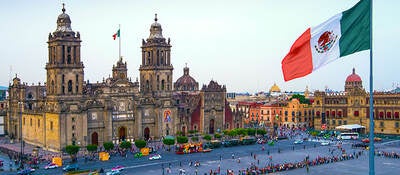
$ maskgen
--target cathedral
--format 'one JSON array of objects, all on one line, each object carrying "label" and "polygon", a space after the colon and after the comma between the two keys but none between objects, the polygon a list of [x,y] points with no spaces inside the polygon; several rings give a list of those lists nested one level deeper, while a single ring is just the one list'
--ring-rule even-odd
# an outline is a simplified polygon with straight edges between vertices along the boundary
[{"label": "cathedral", "polygon": [[65,146],[73,144],[83,146],[90,144],[102,145],[104,142],[111,141],[116,144],[122,141],[133,141],[138,138],[147,140],[160,139],[168,135],[187,135],[189,131],[205,134],[212,134],[237,127],[241,127],[241,120],[233,116],[226,98],[226,87],[213,80],[199,90],[199,85],[194,78],[189,75],[189,69],[186,65],[183,71],[183,75],[173,84],[173,66],[171,62],[171,48],[170,39],[166,39],[162,34],[162,28],[156,16],[150,27],[150,35],[146,40],[142,40],[142,60],[139,70],[139,78],[133,82],[127,74],[128,66],[121,56],[112,67],[112,76],[104,78],[102,82],[94,83],[84,80],[84,64],[81,58],[81,42],[80,33],[72,30],[70,17],[63,6],[62,13],[58,16],[56,30],[48,35],[48,61],[45,66],[47,74],[45,84],[31,85],[24,83],[16,75],[9,87],[9,93],[7,115],[5,122],[6,133],[13,139],[22,139],[27,143],[41,147],[46,150],[61,151]]}]

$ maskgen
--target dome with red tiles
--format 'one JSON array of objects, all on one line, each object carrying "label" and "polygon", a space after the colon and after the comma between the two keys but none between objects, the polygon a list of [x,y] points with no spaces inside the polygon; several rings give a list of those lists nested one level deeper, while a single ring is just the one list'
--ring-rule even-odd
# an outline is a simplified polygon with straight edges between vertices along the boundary
[{"label": "dome with red tiles", "polygon": [[196,82],[194,78],[189,75],[189,69],[190,68],[186,67],[184,69],[184,75],[177,80],[174,84],[174,86],[175,90],[180,91],[197,91],[199,88],[198,82]]},{"label": "dome with red tiles", "polygon": [[351,74],[346,78],[346,82],[362,82],[361,77],[355,73],[355,68],[353,68],[353,70],[352,74]]}]

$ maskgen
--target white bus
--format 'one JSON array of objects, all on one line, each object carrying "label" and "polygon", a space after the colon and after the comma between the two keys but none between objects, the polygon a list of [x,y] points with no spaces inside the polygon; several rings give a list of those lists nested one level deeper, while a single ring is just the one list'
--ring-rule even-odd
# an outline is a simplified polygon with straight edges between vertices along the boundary
[{"label": "white bus", "polygon": [[337,137],[337,139],[349,140],[350,139],[357,139],[359,138],[359,134],[354,132],[350,133],[340,133]]}]

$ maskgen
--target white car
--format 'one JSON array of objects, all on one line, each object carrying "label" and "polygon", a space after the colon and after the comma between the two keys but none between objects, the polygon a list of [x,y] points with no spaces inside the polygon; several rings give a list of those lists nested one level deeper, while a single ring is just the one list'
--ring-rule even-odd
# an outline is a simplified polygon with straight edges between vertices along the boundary
[{"label": "white car", "polygon": [[296,140],[295,139],[294,144],[302,144],[303,142],[303,140]]},{"label": "white car", "polygon": [[105,175],[119,175],[122,173],[118,170],[113,170],[105,173],[107,174]]},{"label": "white car", "polygon": [[322,141],[321,144],[322,146],[326,146],[330,144],[329,141]]},{"label": "white car", "polygon": [[150,155],[149,160],[156,160],[161,159],[161,155],[159,154],[152,154],[154,155]]},{"label": "white car", "polygon": [[58,167],[59,166],[53,163],[51,163],[47,165],[43,168],[46,169],[53,169]]}]

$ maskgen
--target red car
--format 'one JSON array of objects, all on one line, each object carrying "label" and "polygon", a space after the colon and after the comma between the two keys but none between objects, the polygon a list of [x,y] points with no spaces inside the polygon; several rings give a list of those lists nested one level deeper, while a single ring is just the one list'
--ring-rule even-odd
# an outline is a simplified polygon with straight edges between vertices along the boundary
[{"label": "red car", "polygon": [[112,171],[120,171],[124,170],[124,167],[120,165],[118,165],[114,167],[113,166]]},{"label": "red car", "polygon": [[53,163],[51,163],[47,165],[43,168],[46,169],[53,169],[58,167],[59,166]]}]

